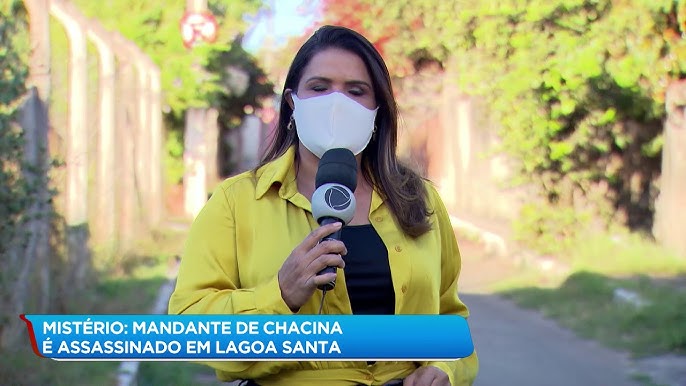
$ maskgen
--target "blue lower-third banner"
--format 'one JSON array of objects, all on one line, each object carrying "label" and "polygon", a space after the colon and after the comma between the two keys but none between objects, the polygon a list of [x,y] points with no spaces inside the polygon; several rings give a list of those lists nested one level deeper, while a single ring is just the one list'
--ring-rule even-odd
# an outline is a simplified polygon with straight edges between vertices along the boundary
[{"label": "blue lower-third banner", "polygon": [[33,348],[37,355],[58,360],[236,360],[244,361],[273,360],[453,360],[470,356],[474,349],[467,321],[462,317],[454,315],[422,315],[356,316],[350,315],[327,316],[231,315],[20,315],[27,324]]}]

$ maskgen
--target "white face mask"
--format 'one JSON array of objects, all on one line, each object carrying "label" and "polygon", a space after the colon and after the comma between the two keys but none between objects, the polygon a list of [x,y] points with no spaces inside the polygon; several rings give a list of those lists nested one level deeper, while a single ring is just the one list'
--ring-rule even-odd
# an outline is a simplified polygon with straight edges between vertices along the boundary
[{"label": "white face mask", "polygon": [[293,116],[295,120],[297,133],[301,142],[305,147],[319,158],[328,150],[335,148],[345,148],[357,155],[362,152],[369,142],[373,134],[375,118],[378,108],[370,110],[339,92],[334,92],[329,94],[300,100],[296,95],[292,94],[294,105]]}]

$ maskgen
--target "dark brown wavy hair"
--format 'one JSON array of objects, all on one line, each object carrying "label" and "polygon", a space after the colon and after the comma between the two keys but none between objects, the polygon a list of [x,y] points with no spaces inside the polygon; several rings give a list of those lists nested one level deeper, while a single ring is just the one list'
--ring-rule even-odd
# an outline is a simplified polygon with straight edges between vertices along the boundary
[{"label": "dark brown wavy hair", "polygon": [[[371,77],[377,103],[379,107],[376,117],[376,133],[362,154],[361,169],[365,178],[381,195],[406,235],[416,237],[427,232],[430,228],[427,192],[421,177],[399,161],[396,155],[398,132],[398,112],[388,69],[380,54],[366,38],[351,29],[338,26],[322,26],[310,37],[298,51],[290,67],[286,78],[282,95],[290,88],[297,93],[297,87],[305,68],[316,54],[329,48],[344,49],[357,55],[363,60]],[[297,130],[286,130],[293,111],[283,96],[280,105],[279,119],[275,135],[258,168],[284,154],[289,147],[298,144]]]}]

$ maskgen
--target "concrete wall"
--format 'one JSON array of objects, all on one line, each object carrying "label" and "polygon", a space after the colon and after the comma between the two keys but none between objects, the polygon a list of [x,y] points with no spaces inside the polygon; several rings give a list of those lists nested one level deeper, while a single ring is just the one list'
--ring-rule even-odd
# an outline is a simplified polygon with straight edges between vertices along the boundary
[{"label": "concrete wall", "polygon": [[660,180],[660,193],[656,203],[656,211],[653,232],[656,237],[663,245],[686,257],[686,222],[684,218],[686,211],[686,82],[680,81],[671,85],[667,91],[666,102],[667,117],[664,128],[664,141],[662,157],[662,172]]},{"label": "concrete wall", "polygon": [[415,76],[397,81],[398,96],[403,122],[399,151],[404,159],[436,184],[450,213],[486,229],[507,236],[510,232],[510,224],[516,217],[526,194],[526,190],[509,188],[505,186],[515,165],[504,155],[496,151],[499,141],[496,125],[489,121],[486,108],[476,99],[463,94],[454,83],[455,74],[428,67]]}]

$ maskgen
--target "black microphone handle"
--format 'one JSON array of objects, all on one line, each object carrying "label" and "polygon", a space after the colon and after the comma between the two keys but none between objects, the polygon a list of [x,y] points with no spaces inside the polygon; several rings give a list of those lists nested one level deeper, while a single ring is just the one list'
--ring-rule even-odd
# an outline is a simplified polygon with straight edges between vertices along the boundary
[{"label": "black microphone handle", "polygon": [[[342,227],[333,233],[326,236],[321,241],[332,240],[340,240],[342,232]],[[319,222],[321,226],[327,225],[336,222],[342,222],[341,220],[333,217],[326,217]],[[328,283],[318,286],[318,289],[323,290],[329,291],[335,289],[335,279]],[[329,273],[336,273],[336,267],[330,266],[321,270],[318,275]]]},{"label": "black microphone handle", "polygon": [[[341,238],[342,230],[342,226],[340,229],[329,235],[325,236],[322,240],[322,241],[327,240],[340,240]],[[339,219],[332,217],[326,217],[321,220],[320,225],[323,226],[337,222],[343,223],[343,221]]]}]

